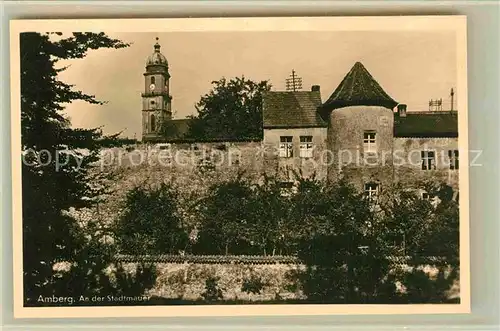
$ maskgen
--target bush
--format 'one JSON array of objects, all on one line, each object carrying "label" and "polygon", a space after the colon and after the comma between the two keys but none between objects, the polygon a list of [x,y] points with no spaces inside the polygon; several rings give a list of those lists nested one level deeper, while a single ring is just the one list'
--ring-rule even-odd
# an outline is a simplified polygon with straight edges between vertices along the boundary
[{"label": "bush", "polygon": [[153,287],[156,281],[157,275],[156,267],[152,264],[139,264],[136,268],[133,274],[126,272],[122,265],[118,264],[115,272],[114,273],[116,290],[110,292],[115,292],[116,295],[135,296],[143,295],[145,291]]},{"label": "bush", "polygon": [[415,268],[412,271],[403,273],[401,282],[405,289],[404,293],[402,293],[401,298],[405,303],[443,303],[450,302],[449,295],[449,291],[454,283],[458,278],[458,268],[451,268],[447,266],[434,266],[437,270],[436,275],[431,275],[423,270]]},{"label": "bush", "polygon": [[[216,254],[211,256],[197,257],[189,261],[203,261],[208,263],[247,262],[255,260],[251,254],[265,255],[269,252],[285,252],[306,265],[306,271],[296,273],[287,285],[302,291],[309,301],[339,303],[444,302],[447,290],[456,277],[452,274],[444,280],[431,280],[428,275],[416,272],[395,278],[391,273],[394,268],[393,256],[410,256],[405,262],[410,267],[419,267],[426,256],[436,255],[458,270],[458,204],[451,199],[450,188],[445,185],[436,185],[434,190],[441,202],[436,205],[401,187],[388,188],[375,204],[345,180],[330,185],[313,179],[300,179],[296,192],[282,197],[277,179],[266,177],[261,185],[253,185],[240,176],[235,179],[217,183],[210,187],[208,193],[196,201],[196,208],[191,209],[192,219],[198,220],[197,235],[191,251],[199,255]],[[178,203],[175,192],[164,185],[157,190],[149,191],[137,189],[129,194],[127,212],[121,220],[121,244],[124,249],[142,253],[174,253],[188,240],[177,211]],[[258,277],[253,276],[243,282],[241,290],[249,294],[259,294],[265,286]],[[219,300],[222,295],[215,278],[208,278],[204,296],[208,301]],[[398,279],[410,290],[404,295],[397,294],[395,283]],[[238,260],[229,254],[239,255]],[[269,256],[269,262],[273,262],[273,256]]]},{"label": "bush", "polygon": [[221,300],[223,297],[222,289],[220,288],[218,284],[219,278],[213,277],[209,277],[205,282],[205,291],[201,294],[204,300],[207,301],[211,302]]},{"label": "bush", "polygon": [[261,278],[254,275],[253,275],[248,279],[244,279],[242,286],[241,291],[246,293],[248,294],[252,293],[253,294],[260,294],[263,289],[265,285],[266,284],[262,282]]},{"label": "bush", "polygon": [[182,227],[178,209],[177,192],[166,184],[162,184],[157,188],[147,188],[137,187],[130,191],[127,195],[124,215],[120,218],[115,226],[115,231],[122,254],[139,254],[178,253],[179,250],[184,250],[188,243],[188,236],[186,231]]}]

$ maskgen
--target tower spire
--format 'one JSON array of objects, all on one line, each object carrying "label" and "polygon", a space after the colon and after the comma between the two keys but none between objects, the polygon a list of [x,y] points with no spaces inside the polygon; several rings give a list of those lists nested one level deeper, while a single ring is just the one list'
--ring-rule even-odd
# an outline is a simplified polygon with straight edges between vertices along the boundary
[{"label": "tower spire", "polygon": [[156,39],[156,42],[154,46],[155,52],[160,52],[160,49],[161,47],[159,43],[159,39],[158,37],[154,38]]}]

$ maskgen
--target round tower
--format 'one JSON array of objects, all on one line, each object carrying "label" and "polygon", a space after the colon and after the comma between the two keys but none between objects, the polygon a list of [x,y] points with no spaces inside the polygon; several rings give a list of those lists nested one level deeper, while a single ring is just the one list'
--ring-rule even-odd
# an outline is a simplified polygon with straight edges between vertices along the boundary
[{"label": "round tower", "polygon": [[361,63],[357,62],[345,77],[341,83],[321,108],[322,115],[328,122],[327,146],[329,151],[328,180],[335,181],[344,176],[358,188],[368,190],[379,190],[382,184],[392,180],[392,162],[394,118],[393,109],[397,104],[380,86]]}]

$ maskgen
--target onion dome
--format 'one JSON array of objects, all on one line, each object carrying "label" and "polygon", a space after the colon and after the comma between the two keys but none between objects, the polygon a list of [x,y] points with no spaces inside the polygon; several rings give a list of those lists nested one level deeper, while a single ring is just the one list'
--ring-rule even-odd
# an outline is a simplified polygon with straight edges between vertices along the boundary
[{"label": "onion dome", "polygon": [[158,42],[159,38],[157,36],[156,41],[156,42],[154,46],[154,53],[150,55],[147,59],[146,65],[148,66],[153,65],[161,65],[168,66],[168,63],[166,58],[160,51],[161,46]]}]

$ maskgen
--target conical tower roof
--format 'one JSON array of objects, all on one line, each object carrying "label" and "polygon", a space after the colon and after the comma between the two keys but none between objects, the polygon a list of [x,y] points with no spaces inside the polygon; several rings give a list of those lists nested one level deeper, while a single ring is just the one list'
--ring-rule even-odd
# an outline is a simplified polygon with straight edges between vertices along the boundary
[{"label": "conical tower roof", "polygon": [[391,109],[395,107],[398,103],[389,96],[366,69],[361,62],[356,62],[352,68],[344,78],[340,84],[333,93],[322,106],[323,111],[327,111],[343,107],[359,105],[372,106],[381,106]]}]

